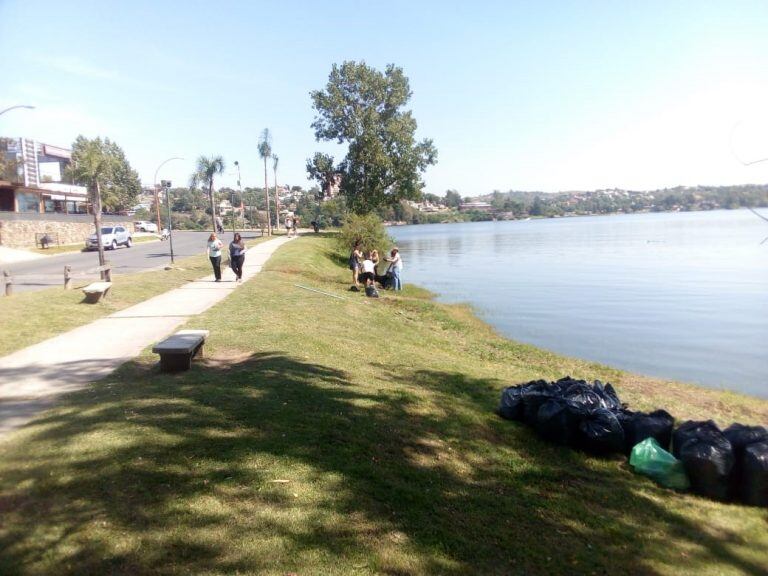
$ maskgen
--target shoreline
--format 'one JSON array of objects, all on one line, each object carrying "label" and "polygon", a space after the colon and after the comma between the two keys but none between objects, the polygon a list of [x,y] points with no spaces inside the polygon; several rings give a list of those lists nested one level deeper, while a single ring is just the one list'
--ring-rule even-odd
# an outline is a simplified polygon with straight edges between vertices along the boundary
[{"label": "shoreline", "polygon": [[[684,214],[707,213],[749,211],[750,207],[739,207],[731,209],[725,208],[694,210],[663,210],[655,211],[647,210],[631,212],[592,213],[584,214],[569,214],[546,216],[530,216],[523,218],[494,218],[473,220],[469,219],[465,220],[457,220],[437,222],[422,222],[415,224],[411,222],[403,221],[385,221],[383,226],[388,227],[419,226],[424,225],[447,224],[461,224],[491,222],[512,222],[542,220],[549,220],[594,217],[626,216],[650,214]],[[768,206],[757,206],[756,209],[768,209]],[[455,212],[451,214],[462,214],[459,212]],[[437,214],[427,212],[426,214]]]},{"label": "shoreline", "polygon": [[[752,310],[760,310],[766,301],[759,285],[766,278],[764,268],[746,265],[762,261],[763,248],[758,245],[766,226],[747,211],[723,211],[706,214],[639,216],[535,224],[490,224],[468,227],[415,228],[389,231],[401,248],[409,268],[405,281],[434,287],[440,301],[468,303],[503,335],[556,352],[614,366],[649,377],[689,383],[706,389],[742,393],[768,400],[765,383],[766,363],[758,344],[768,333],[765,326],[755,322]],[[488,265],[500,270],[492,282],[486,283],[481,276]],[[719,264],[728,261],[728,273],[718,276]],[[449,276],[443,280],[430,273],[444,269]]]}]

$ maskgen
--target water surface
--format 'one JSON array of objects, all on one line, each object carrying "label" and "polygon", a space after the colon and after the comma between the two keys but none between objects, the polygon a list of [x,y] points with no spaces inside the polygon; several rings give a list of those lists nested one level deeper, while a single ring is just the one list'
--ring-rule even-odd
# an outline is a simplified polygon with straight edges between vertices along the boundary
[{"label": "water surface", "polygon": [[403,253],[405,282],[422,285],[437,293],[442,301],[471,303],[485,320],[506,336],[559,352],[654,376],[698,383],[715,388],[726,388],[768,397],[768,242],[760,244],[768,234],[768,225],[747,210],[623,215],[497,222],[409,226],[389,229]]}]

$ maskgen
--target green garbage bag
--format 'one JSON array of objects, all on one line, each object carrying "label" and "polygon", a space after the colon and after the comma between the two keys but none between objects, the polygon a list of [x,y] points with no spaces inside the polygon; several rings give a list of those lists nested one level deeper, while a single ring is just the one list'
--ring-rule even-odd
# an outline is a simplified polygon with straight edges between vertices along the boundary
[{"label": "green garbage bag", "polygon": [[677,459],[670,453],[663,449],[652,436],[635,445],[632,450],[629,462],[637,473],[648,476],[663,486],[678,490],[686,490],[691,486],[681,461]]}]

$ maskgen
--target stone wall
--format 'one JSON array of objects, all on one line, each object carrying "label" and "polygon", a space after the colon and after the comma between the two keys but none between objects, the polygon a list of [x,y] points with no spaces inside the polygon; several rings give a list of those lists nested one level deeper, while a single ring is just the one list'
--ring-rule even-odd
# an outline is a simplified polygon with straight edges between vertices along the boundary
[{"label": "stone wall", "polygon": [[[30,248],[35,247],[36,233],[47,233],[55,239],[57,234],[60,244],[84,244],[86,237],[94,232],[93,215],[33,214],[17,213],[0,213],[0,245],[11,248]],[[124,225],[129,231],[133,231],[133,224],[127,217],[111,216],[102,216],[103,226]]]}]

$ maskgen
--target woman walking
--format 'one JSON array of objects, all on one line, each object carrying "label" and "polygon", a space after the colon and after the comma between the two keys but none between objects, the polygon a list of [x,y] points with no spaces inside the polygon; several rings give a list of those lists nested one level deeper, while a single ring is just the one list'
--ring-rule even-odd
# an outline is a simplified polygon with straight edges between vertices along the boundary
[{"label": "woman walking", "polygon": [[216,282],[221,282],[221,250],[223,245],[214,232],[209,237],[207,244],[207,253],[212,265]]},{"label": "woman walking", "polygon": [[245,245],[240,234],[241,233],[235,233],[232,241],[229,246],[231,266],[236,276],[236,282],[242,282],[242,272],[246,249]]}]

